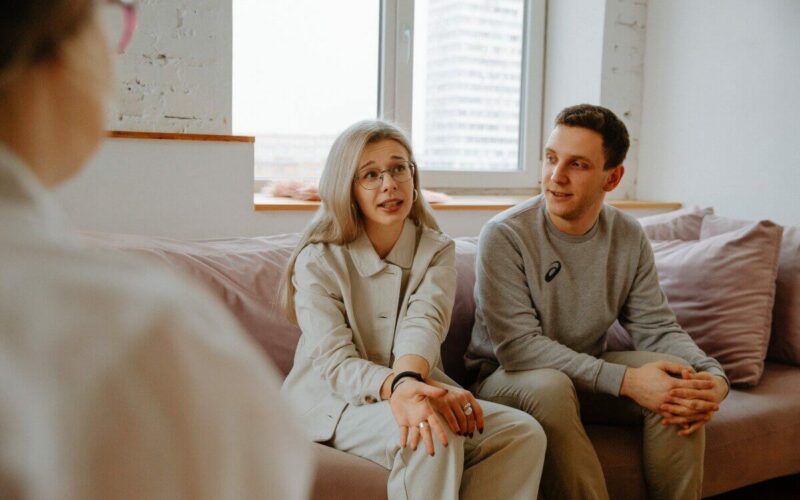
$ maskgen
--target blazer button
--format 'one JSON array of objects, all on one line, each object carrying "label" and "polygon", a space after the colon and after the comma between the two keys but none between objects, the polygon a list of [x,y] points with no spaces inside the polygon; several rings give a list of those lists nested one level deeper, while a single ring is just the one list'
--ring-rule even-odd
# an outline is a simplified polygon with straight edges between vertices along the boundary
[{"label": "blazer button", "polygon": [[382,313],[377,316],[381,319],[386,319],[388,318],[388,314],[386,313]]}]

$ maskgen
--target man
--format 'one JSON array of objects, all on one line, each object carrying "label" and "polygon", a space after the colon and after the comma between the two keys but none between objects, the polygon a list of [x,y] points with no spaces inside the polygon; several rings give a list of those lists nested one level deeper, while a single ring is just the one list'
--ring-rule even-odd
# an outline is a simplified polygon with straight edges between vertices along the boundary
[{"label": "man", "polygon": [[[548,439],[542,486],[546,498],[609,498],[601,466],[580,420],[623,423],[642,422],[644,474],[651,498],[699,499],[701,491],[705,425],[728,393],[728,382],[719,363],[705,355],[678,324],[659,285],[652,250],[638,222],[604,203],[605,194],[616,188],[624,175],[623,161],[630,145],[625,125],[607,108],[586,104],[566,108],[558,115],[544,152],[541,194],[494,217],[481,232],[476,270],[476,321],[466,359],[468,367],[479,371],[474,390],[479,397],[523,409],[540,421]],[[606,352],[605,332],[617,319],[632,336],[636,352]]]}]

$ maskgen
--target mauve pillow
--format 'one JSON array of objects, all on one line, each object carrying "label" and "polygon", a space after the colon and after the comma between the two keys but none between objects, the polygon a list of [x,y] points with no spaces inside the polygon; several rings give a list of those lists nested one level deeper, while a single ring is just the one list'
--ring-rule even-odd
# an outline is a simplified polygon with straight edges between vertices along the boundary
[{"label": "mauve pillow", "polygon": [[782,228],[769,221],[753,222],[740,229],[695,241],[652,241],[660,283],[680,324],[706,353],[720,362],[731,382],[738,385],[755,386],[762,375],[769,340],[775,289],[775,281]]},{"label": "mauve pillow", "polygon": [[299,239],[299,233],[266,237],[220,239],[199,241],[176,240],[156,237],[100,233],[83,233],[84,239],[92,246],[126,251],[160,261],[206,285],[232,312],[247,332],[261,347],[285,376],[291,368],[300,332],[299,328],[286,320],[278,306],[278,286],[289,257]]},{"label": "mauve pillow", "polygon": [[[771,360],[792,364],[800,365],[800,227],[784,227],[778,266],[773,314],[772,333],[767,358]],[[705,238],[741,228],[747,225],[747,221],[712,216],[705,219],[701,231],[701,238]]]},{"label": "mauve pillow", "polygon": [[682,240],[689,241],[698,240],[700,235],[701,227],[704,216],[713,214],[713,207],[701,208],[696,206],[681,209],[661,214],[639,218],[638,221],[643,228],[645,233],[650,240]]}]

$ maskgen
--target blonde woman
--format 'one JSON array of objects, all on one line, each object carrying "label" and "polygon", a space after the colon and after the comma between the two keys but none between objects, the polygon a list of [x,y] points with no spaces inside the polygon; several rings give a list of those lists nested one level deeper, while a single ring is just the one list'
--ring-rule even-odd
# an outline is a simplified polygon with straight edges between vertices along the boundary
[{"label": "blonde woman", "polygon": [[419,195],[419,178],[409,141],[401,130],[392,124],[373,120],[356,123],[341,134],[333,144],[320,183],[322,206],[295,250],[287,270],[283,297],[286,314],[298,323],[302,331],[293,367],[282,388],[300,411],[301,423],[312,439],[375,462],[390,470],[388,498],[433,498],[440,499],[475,498],[536,499],[546,443],[541,426],[526,414],[504,406],[478,400],[454,383],[440,370],[439,349],[448,329],[456,284],[454,241],[441,233],[426,201]]}]

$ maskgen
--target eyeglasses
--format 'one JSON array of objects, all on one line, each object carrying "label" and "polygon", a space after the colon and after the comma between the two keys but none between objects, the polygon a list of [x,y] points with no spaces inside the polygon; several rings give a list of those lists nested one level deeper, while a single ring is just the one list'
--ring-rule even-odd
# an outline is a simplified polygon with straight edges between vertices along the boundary
[{"label": "eyeglasses", "polygon": [[136,26],[136,4],[135,0],[105,0],[100,10],[100,20],[105,34],[109,43],[116,43],[115,51],[119,54],[123,54],[131,42]]},{"label": "eyeglasses", "polygon": [[376,168],[366,170],[357,175],[355,179],[364,189],[373,190],[382,187],[384,176],[387,172],[395,182],[401,183],[408,182],[413,177],[413,173],[416,166],[410,162],[408,163],[401,163],[385,170],[380,170]]}]

